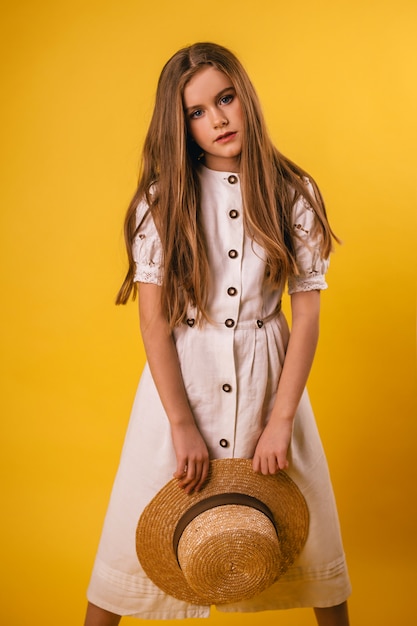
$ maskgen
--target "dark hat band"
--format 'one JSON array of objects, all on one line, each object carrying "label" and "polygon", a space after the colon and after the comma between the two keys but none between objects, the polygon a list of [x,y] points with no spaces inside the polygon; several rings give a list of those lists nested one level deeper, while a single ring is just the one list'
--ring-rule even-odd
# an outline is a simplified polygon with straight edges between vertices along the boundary
[{"label": "dark hat band", "polygon": [[191,521],[204,512],[219,506],[232,505],[236,505],[247,506],[257,510],[264,514],[270,520],[276,531],[275,521],[272,512],[263,502],[256,498],[242,493],[221,493],[202,500],[189,508],[179,520],[176,526],[173,537],[173,547],[176,557],[179,542],[184,531]]}]

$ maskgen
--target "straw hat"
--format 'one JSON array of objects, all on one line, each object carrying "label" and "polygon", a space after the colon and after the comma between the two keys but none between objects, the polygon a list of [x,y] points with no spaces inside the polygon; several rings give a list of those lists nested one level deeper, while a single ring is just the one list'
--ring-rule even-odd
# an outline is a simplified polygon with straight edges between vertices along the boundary
[{"label": "straw hat", "polygon": [[146,574],[163,592],[186,602],[203,605],[232,603],[253,597],[272,585],[292,564],[306,541],[308,530],[308,512],[306,503],[299,489],[286,473],[264,476],[253,472],[251,460],[243,459],[211,460],[209,477],[202,491],[188,495],[178,487],[178,481],[173,479],[162,488],[144,510],[137,525],[136,546],[138,558]]}]

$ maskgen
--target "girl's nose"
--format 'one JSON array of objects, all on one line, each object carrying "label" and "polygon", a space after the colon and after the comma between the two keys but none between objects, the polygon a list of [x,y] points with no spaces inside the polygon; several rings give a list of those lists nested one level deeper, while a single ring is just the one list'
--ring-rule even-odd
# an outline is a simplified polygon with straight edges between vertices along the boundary
[{"label": "girl's nose", "polygon": [[213,117],[213,124],[214,128],[220,128],[225,126],[229,123],[227,119],[224,115],[220,113],[216,113]]}]

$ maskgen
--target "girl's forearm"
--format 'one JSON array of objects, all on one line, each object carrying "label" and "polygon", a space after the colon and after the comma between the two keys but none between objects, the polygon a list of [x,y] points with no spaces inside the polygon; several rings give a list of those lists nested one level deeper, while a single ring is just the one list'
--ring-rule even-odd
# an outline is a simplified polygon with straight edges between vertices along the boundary
[{"label": "girl's forearm", "polygon": [[139,309],[141,333],[150,370],[162,403],[172,427],[194,423],[194,420],[186,394],[175,344],[168,324],[161,312],[160,299],[160,288],[155,285],[144,284],[139,286]]},{"label": "girl's forearm", "polygon": [[162,403],[172,426],[182,425],[186,422],[195,422],[193,417],[186,394],[174,341],[165,324],[154,320],[152,327],[141,331],[150,370]]},{"label": "girl's forearm", "polygon": [[297,408],[307,381],[313,361],[319,336],[319,326],[320,292],[316,291],[297,293],[292,296],[292,326],[290,338],[275,401],[271,415],[271,420],[293,420]]}]

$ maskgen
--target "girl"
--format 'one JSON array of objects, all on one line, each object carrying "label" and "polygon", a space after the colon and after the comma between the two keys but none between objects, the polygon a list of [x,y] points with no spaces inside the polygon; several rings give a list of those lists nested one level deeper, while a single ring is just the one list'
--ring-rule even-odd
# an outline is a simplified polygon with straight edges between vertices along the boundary
[{"label": "girl", "polygon": [[[135,550],[135,529],[141,511],[173,474],[187,494],[202,487],[208,473],[209,459],[230,457],[253,458],[253,470],[266,475],[286,470],[301,489],[309,507],[310,527],[307,543],[293,567],[274,585],[254,599],[218,607],[226,611],[254,611],[313,606],[319,626],[347,626],[347,599],[350,589],[333,495],[326,462],[305,387],[318,339],[320,290],[327,287],[324,276],[334,238],[318,188],[302,169],[280,154],[269,138],[255,91],[243,67],[231,52],[217,44],[199,43],[179,51],[165,64],[159,80],[155,108],[143,150],[143,166],[138,187],[127,213],[124,229],[130,266],[116,301],[123,304],[138,292],[141,330],[148,361],[141,378],[89,588],[86,626],[114,626],[123,614],[151,620],[209,616],[209,607],[191,605],[166,595],[147,578],[138,562]],[[292,318],[291,336],[279,305],[286,282],[291,296]]]}]

